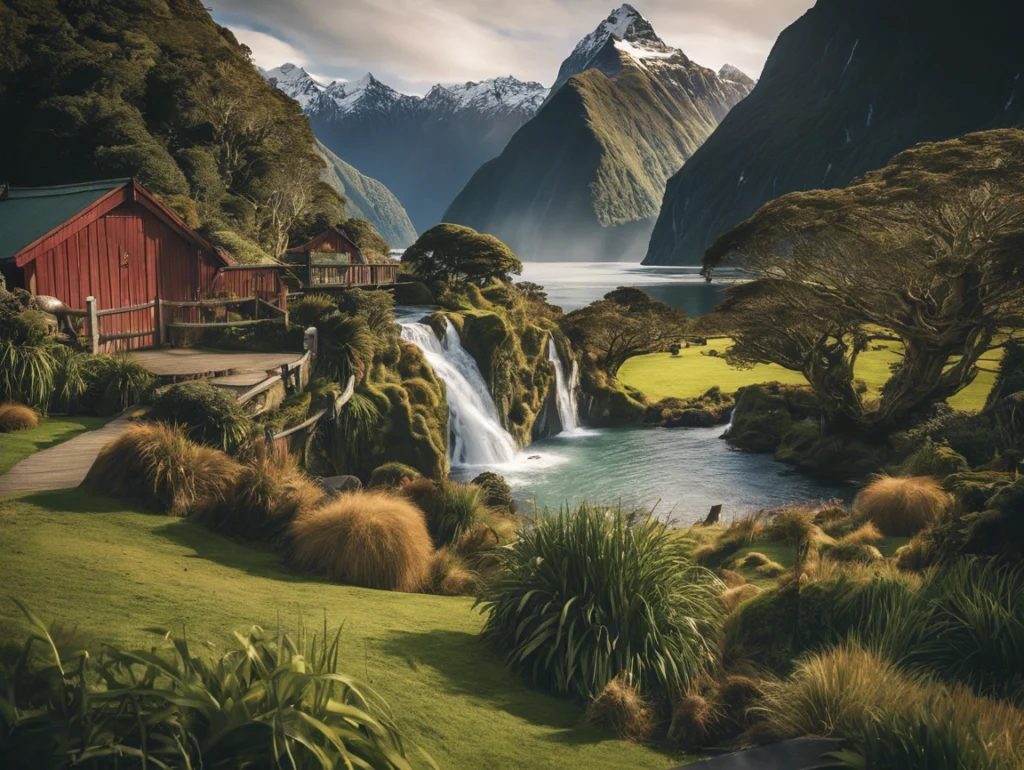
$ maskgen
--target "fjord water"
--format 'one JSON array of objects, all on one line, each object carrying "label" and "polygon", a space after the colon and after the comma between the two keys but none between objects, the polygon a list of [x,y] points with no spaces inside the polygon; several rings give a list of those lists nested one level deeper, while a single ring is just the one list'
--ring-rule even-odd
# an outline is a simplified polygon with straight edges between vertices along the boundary
[{"label": "fjord water", "polygon": [[653,298],[684,311],[691,318],[711,312],[722,299],[722,292],[729,282],[719,279],[709,283],[700,276],[698,267],[648,267],[635,262],[524,262],[522,275],[515,280],[532,282],[544,286],[551,304],[559,306],[566,312],[580,308],[602,297],[608,292],[620,286],[634,286],[643,290]]},{"label": "fjord water", "polygon": [[[539,441],[520,452],[512,462],[489,467],[505,476],[517,500],[539,509],[578,504],[583,500],[654,508],[658,517],[688,525],[704,518],[713,504],[723,504],[722,518],[725,522],[751,511],[796,502],[825,500],[835,497],[849,499],[850,487],[826,485],[793,473],[767,455],[753,455],[732,450],[721,437],[725,426],[709,428],[651,428],[583,429]],[[467,479],[488,468],[454,470],[456,477]]]}]

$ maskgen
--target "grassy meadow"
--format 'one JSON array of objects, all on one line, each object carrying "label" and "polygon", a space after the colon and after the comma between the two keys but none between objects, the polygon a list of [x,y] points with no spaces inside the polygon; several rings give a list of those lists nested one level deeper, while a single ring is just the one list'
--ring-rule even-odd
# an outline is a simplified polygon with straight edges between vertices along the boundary
[{"label": "grassy meadow", "polygon": [[74,490],[0,499],[0,571],[5,577],[5,599],[0,604],[0,637],[8,643],[23,638],[23,620],[8,596],[22,599],[39,617],[76,627],[92,641],[145,647],[154,641],[144,627],[179,629],[183,623],[191,640],[226,645],[233,631],[245,632],[252,624],[293,629],[298,614],[315,626],[326,612],[330,627],[345,623],[341,670],[368,683],[386,698],[406,739],[429,752],[443,768],[668,768],[686,758],[618,740],[613,733],[584,723],[582,705],[534,691],[507,670],[501,657],[477,638],[484,619],[472,609],[473,599],[369,590],[306,579],[282,565],[279,555],[235,543],[185,520],[135,512],[124,503]]},{"label": "grassy meadow", "polygon": [[[631,358],[619,369],[618,378],[623,384],[638,389],[654,401],[669,397],[690,398],[699,396],[716,384],[727,394],[745,386],[773,381],[793,385],[807,384],[802,375],[773,364],[741,369],[731,366],[721,357],[705,355],[711,349],[723,354],[730,347],[731,341],[725,338],[710,339],[708,346],[684,348],[677,357],[667,353],[656,353]],[[878,340],[872,342],[872,348],[858,356],[856,375],[867,383],[870,392],[876,392],[890,376],[890,365],[898,361],[900,344],[892,341]],[[970,411],[981,409],[994,382],[1002,353],[1000,349],[987,352],[981,360],[981,371],[973,383],[949,401],[955,409]]]}]

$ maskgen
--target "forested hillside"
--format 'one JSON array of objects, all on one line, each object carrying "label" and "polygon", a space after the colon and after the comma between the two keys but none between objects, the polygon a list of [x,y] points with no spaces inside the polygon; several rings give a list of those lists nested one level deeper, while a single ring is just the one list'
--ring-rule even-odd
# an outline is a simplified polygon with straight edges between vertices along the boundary
[{"label": "forested hillside", "polygon": [[342,216],[342,199],[320,178],[325,164],[315,150],[314,137],[297,104],[262,79],[250,61],[248,48],[239,44],[230,31],[217,25],[199,0],[1,0],[0,19],[0,180],[25,187],[124,176],[136,177],[218,245],[246,261],[278,256],[292,240]]}]

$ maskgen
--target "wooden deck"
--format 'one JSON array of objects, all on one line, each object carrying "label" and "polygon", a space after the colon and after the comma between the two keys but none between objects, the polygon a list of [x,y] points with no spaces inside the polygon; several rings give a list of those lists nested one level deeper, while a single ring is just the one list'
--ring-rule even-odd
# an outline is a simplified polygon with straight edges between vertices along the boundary
[{"label": "wooden deck", "polygon": [[18,462],[10,471],[0,476],[0,494],[74,488],[80,486],[101,448],[131,426],[132,416],[140,411],[134,408],[98,429],[84,433],[53,447],[35,453]]},{"label": "wooden deck", "polygon": [[227,384],[234,386],[252,386],[262,381],[270,374],[277,374],[282,365],[291,364],[302,358],[303,352],[278,353],[223,352],[186,348],[168,348],[160,349],[133,351],[131,355],[153,374],[162,379],[172,380],[230,378]]}]

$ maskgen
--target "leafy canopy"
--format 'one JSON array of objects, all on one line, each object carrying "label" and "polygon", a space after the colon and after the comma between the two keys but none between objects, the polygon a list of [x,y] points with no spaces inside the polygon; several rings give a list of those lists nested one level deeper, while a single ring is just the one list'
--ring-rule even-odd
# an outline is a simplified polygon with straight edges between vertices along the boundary
[{"label": "leafy canopy", "polygon": [[597,367],[614,376],[629,357],[665,350],[686,332],[687,318],[683,312],[651,298],[641,290],[631,287],[620,287],[604,295],[603,299],[567,314],[563,320],[563,329],[576,348],[584,350]]},{"label": "leafy canopy", "polygon": [[440,224],[427,231],[403,254],[402,261],[420,279],[426,281],[467,281],[482,287],[492,278],[508,281],[511,275],[519,275],[522,270],[522,263],[509,247],[493,236],[479,233],[471,228],[453,224]]},{"label": "leafy canopy", "polygon": [[[865,176],[846,189],[790,194],[764,207],[752,218],[721,238],[705,255],[705,275],[722,262],[733,264],[760,280],[729,289],[715,324],[737,341],[728,356],[738,364],[773,363],[805,374],[833,424],[852,424],[870,432],[887,433],[933,403],[947,399],[974,381],[978,362],[1002,330],[1024,326],[1024,167],[1024,130],[1001,130],[970,135],[953,141],[919,146],[896,157],[888,167]],[[880,327],[894,334],[903,345],[903,355],[877,400],[868,400],[854,385],[854,367],[859,353],[866,349],[866,331]]]}]

